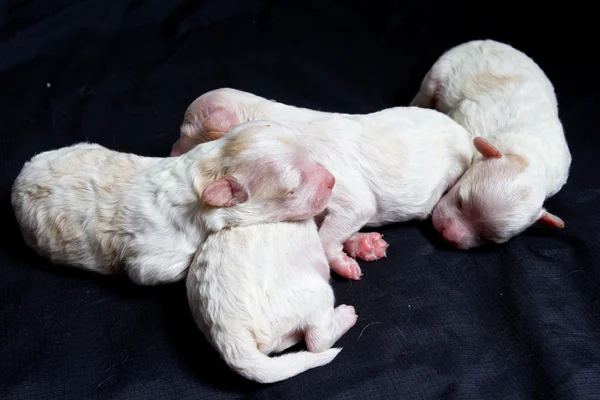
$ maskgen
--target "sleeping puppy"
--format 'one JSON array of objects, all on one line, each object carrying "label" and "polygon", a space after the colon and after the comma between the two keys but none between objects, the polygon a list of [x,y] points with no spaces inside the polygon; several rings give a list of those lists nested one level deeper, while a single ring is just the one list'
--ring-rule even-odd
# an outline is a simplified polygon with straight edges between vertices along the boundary
[{"label": "sleeping puppy", "polygon": [[474,135],[475,154],[473,164],[455,186],[443,198],[433,212],[433,224],[446,240],[458,248],[467,249],[487,243],[503,243],[537,222],[556,228],[563,228],[563,221],[543,208],[544,201],[558,192],[568,179],[571,157],[559,118],[556,98],[553,86],[539,66],[525,54],[505,44],[487,40],[467,42],[448,51],[434,64],[422,82],[420,90],[410,105],[433,108],[447,114]]},{"label": "sleeping puppy", "polygon": [[[187,290],[190,308],[197,325],[232,370],[248,379],[263,383],[271,383],[289,378],[307,370],[327,364],[342,350],[331,346],[356,323],[357,317],[352,306],[340,305],[334,309],[334,294],[329,282],[329,269],[314,219],[305,221],[262,224],[221,230],[208,236],[191,264],[187,280]],[[272,357],[268,355],[282,351],[305,339],[308,350]]]},{"label": "sleeping puppy", "polygon": [[133,282],[142,285],[155,285],[184,279],[193,255],[208,233],[232,226],[288,220],[304,220],[325,209],[335,178],[324,168],[310,162],[304,149],[298,145],[297,134],[289,129],[275,123],[259,121],[241,125],[224,139],[205,144],[178,158],[151,158],[112,151],[96,144],[82,143],[37,155],[24,165],[12,188],[12,205],[26,243],[54,263],[64,264],[105,274],[124,271]]},{"label": "sleeping puppy", "polygon": [[192,149],[196,144],[222,137],[239,123],[259,119],[275,120],[303,131],[302,142],[308,150],[311,160],[325,166],[336,177],[336,184],[332,198],[324,215],[319,216],[320,227],[319,231],[330,267],[340,275],[352,279],[360,279],[361,271],[354,258],[370,261],[384,257],[388,245],[379,233],[356,233],[364,226],[370,227],[416,219],[426,219],[445,191],[454,185],[469,165],[472,157],[472,148],[467,131],[450,118],[436,111],[417,108],[398,107],[364,115],[352,115],[321,112],[290,106],[234,89],[219,89],[202,95],[188,107],[181,128],[181,138],[174,144],[171,155],[175,156]]}]

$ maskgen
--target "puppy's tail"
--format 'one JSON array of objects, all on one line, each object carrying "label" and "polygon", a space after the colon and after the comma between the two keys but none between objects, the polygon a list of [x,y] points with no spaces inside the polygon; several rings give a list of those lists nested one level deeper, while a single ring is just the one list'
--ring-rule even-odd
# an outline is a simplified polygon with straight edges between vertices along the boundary
[{"label": "puppy's tail", "polygon": [[319,353],[304,351],[286,354],[275,357],[271,357],[259,351],[257,344],[251,332],[245,329],[241,329],[234,332],[228,332],[226,340],[215,341],[215,346],[228,366],[243,377],[264,384],[278,382],[292,377],[313,368],[329,364],[339,353],[342,348],[332,348]]}]

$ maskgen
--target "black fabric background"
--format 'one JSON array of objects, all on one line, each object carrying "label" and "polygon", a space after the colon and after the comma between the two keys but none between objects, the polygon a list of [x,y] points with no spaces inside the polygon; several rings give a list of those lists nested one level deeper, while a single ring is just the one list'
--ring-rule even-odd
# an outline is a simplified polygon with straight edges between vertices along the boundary
[{"label": "black fabric background", "polygon": [[[333,1],[235,1],[15,0],[0,4],[0,136],[2,232],[0,264],[0,398],[7,399],[450,399],[600,399],[600,196],[597,52],[591,11],[576,2],[549,3],[517,2],[460,2],[425,0],[351,2]],[[364,277],[359,283],[332,279],[338,301],[355,305],[360,322],[338,342],[345,349],[330,365],[307,372],[282,383],[260,387],[229,372],[192,322],[182,284],[151,288],[138,288],[122,278],[104,277],[50,265],[24,246],[9,203],[10,186],[25,161],[36,153],[88,140],[116,150],[165,157],[178,136],[178,127],[188,103],[204,92],[227,85],[290,104],[328,111],[365,113],[409,103],[423,76],[442,51],[467,40],[489,38],[508,42],[534,57],[555,84],[562,118],[573,157],[570,181],[547,205],[566,221],[566,229],[554,232],[536,227],[500,247],[467,251],[450,250],[433,232],[429,222],[391,226],[380,229],[391,244],[387,259],[363,265]]]}]

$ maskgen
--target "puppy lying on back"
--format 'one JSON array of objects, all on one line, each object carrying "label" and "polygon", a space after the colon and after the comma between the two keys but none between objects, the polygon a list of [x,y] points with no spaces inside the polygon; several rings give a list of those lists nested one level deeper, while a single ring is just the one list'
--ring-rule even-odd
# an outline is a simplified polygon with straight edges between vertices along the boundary
[{"label": "puppy lying on back", "polygon": [[39,154],[26,163],[13,185],[12,205],[26,243],[52,262],[69,265],[105,274],[123,271],[137,284],[152,285],[184,279],[193,255],[208,233],[225,227],[286,220],[302,220],[324,210],[335,179],[327,170],[309,161],[305,151],[297,143],[296,134],[289,129],[271,122],[254,122],[239,126],[228,137],[200,146],[179,158],[151,158],[116,152],[95,144],[80,144]]},{"label": "puppy lying on back", "polygon": [[563,221],[543,208],[544,200],[558,192],[567,181],[571,161],[571,157],[558,115],[557,102],[552,84],[536,63],[525,54],[508,45],[489,40],[467,42],[446,52],[433,66],[423,80],[420,90],[410,105],[434,108],[449,115],[475,136],[474,143],[477,150],[473,164],[461,179],[439,203],[433,213],[433,224],[446,240],[459,248],[466,249],[490,242],[503,243],[537,222],[559,229],[564,226]]},{"label": "puppy lying on back", "polygon": [[[286,379],[305,371],[331,362],[342,349],[331,349],[332,345],[357,322],[354,307],[343,305],[334,308],[334,294],[329,282],[329,269],[314,220],[307,221],[264,224],[224,229],[208,236],[191,264],[187,280],[189,305],[197,325],[231,369],[246,378],[262,383],[270,383]],[[267,355],[285,350],[304,339],[309,350],[272,357]]]},{"label": "puppy lying on back", "polygon": [[181,129],[181,137],[174,145],[171,155],[177,155],[189,150],[197,144],[223,136],[239,123],[263,118],[278,121],[297,128],[303,132],[302,142],[309,152],[311,160],[320,163],[333,173],[337,181],[332,198],[323,217],[319,231],[330,266],[337,273],[350,279],[359,279],[361,271],[353,256],[368,261],[383,257],[388,246],[379,233],[356,233],[364,226],[380,226],[388,223],[427,218],[445,191],[454,185],[469,165],[472,157],[472,148],[467,131],[450,118],[436,111],[403,107],[393,108],[365,115],[354,115],[320,112],[273,102],[255,95],[231,89],[220,89],[202,95],[188,107]]}]

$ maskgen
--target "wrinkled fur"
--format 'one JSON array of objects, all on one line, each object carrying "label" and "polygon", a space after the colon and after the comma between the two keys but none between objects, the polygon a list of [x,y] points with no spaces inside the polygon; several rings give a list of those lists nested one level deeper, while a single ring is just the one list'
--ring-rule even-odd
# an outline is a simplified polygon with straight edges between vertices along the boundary
[{"label": "wrinkled fur", "polygon": [[474,135],[485,139],[492,147],[481,141],[484,152],[475,152],[472,165],[460,180],[439,203],[433,213],[433,225],[450,242],[460,248],[471,248],[488,242],[503,243],[538,221],[554,227],[563,227],[562,221],[542,208],[544,201],[559,191],[566,182],[571,162],[571,157],[558,114],[557,101],[552,84],[537,64],[525,54],[506,44],[488,40],[467,42],[448,51],[440,57],[423,79],[420,90],[410,105],[434,108],[449,115]]},{"label": "wrinkled fur", "polygon": [[372,227],[395,222],[427,218],[445,191],[455,183],[470,164],[472,151],[468,133],[458,124],[439,112],[417,108],[398,107],[364,115],[353,115],[321,112],[290,106],[237,90],[225,88],[209,92],[199,97],[188,107],[181,128],[181,138],[174,144],[171,155],[177,155],[190,149],[196,145],[222,136],[239,123],[257,119],[275,120],[303,131],[303,144],[308,150],[312,160],[321,164],[331,171],[337,179],[334,193],[324,216],[320,219],[320,233],[331,268],[340,275],[353,279],[359,279],[361,272],[357,262],[347,255],[369,261],[385,256],[387,245],[378,233],[357,233],[363,226]]},{"label": "wrinkled fur", "polygon": [[[330,347],[357,322],[354,307],[343,305],[334,308],[334,294],[329,282],[329,269],[314,220],[289,222],[255,225],[222,230],[207,237],[190,268],[187,280],[187,289],[190,308],[198,326],[228,365],[237,373],[249,379],[262,383],[271,383],[286,379],[305,371],[331,362],[342,349]],[[282,351],[305,339],[308,350],[272,357],[268,355]]]},{"label": "wrinkled fur", "polygon": [[296,134],[283,126],[259,121],[239,126],[231,136],[197,147],[192,151],[178,158],[151,158],[116,152],[95,144],[82,143],[37,155],[27,162],[14,183],[12,191],[12,205],[26,243],[40,254],[55,263],[70,265],[104,274],[124,271],[136,284],[151,285],[184,279],[191,260],[207,233],[231,226],[286,220],[302,220],[322,211],[330,194],[333,177],[323,168],[309,162],[305,150],[298,145]]}]

